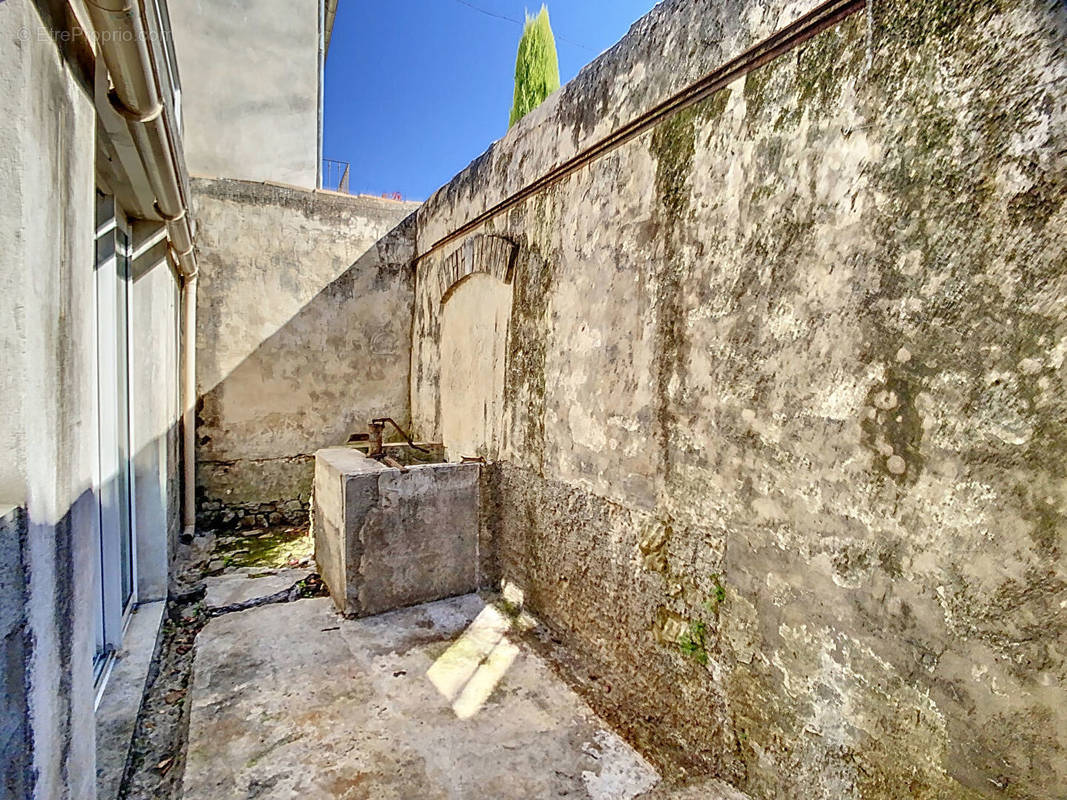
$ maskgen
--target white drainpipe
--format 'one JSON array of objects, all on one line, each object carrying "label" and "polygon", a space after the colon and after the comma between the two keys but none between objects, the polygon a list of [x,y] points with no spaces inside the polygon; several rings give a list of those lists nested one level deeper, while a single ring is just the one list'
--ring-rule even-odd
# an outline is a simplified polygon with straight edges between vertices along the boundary
[{"label": "white drainpipe", "polygon": [[184,347],[182,355],[182,411],[184,487],[183,504],[183,522],[185,533],[192,534],[195,530],[196,519],[195,466],[196,443],[195,439],[197,391],[196,382],[196,312],[197,272],[183,278],[182,291],[182,318]]},{"label": "white drainpipe", "polygon": [[187,534],[195,530],[195,420],[197,396],[195,371],[197,262],[193,246],[193,232],[175,150],[180,145],[169,137],[166,116],[169,112],[160,97],[139,0],[87,0],[87,10],[98,35],[101,54],[109,72],[113,88],[109,96],[112,105],[126,120],[156,202],[156,210],[165,221],[173,258],[182,277],[182,405],[184,481],[183,524]]}]

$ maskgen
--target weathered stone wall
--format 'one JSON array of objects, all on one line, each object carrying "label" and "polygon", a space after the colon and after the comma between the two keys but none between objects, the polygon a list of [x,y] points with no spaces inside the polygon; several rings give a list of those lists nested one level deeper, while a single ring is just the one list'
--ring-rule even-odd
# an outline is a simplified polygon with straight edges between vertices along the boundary
[{"label": "weathered stone wall", "polygon": [[193,180],[201,275],[198,288],[197,373],[199,395],[197,473],[201,525],[236,524],[248,527],[306,523],[314,470],[313,453],[322,447],[344,443],[353,431],[365,431],[370,418],[389,416],[406,425],[409,417],[407,390],[413,281],[410,265],[414,243],[414,220],[403,222],[418,205],[238,181]]},{"label": "weathered stone wall", "polygon": [[[1054,0],[943,3],[877,2],[478,228],[516,242],[501,440],[483,488],[483,569],[522,587],[529,605],[578,657],[590,700],[672,773],[714,773],[759,798],[1056,797],[1067,783],[1065,514],[1067,303],[1067,110],[1067,12]],[[453,246],[428,252],[433,243],[575,152],[775,30],[810,4],[669,0],[420,209],[412,386],[413,425],[423,439],[440,435],[441,286]]]}]

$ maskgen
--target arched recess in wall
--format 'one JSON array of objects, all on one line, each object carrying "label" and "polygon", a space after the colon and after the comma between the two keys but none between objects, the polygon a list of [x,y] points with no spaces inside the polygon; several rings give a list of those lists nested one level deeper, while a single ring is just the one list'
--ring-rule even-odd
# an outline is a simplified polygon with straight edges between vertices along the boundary
[{"label": "arched recess in wall", "polygon": [[511,271],[516,249],[515,244],[498,236],[482,235],[470,239],[448,259],[442,272],[450,282],[440,295],[440,398],[442,438],[450,460],[457,461],[466,456],[498,457],[503,440],[503,397],[509,323],[512,303]]}]

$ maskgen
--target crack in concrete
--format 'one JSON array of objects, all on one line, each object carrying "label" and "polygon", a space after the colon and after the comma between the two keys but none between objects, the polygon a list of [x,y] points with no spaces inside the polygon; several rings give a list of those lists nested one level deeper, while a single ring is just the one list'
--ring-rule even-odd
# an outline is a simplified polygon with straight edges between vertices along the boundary
[{"label": "crack in concrete", "polygon": [[329,595],[318,573],[311,573],[307,577],[293,583],[290,587],[271,594],[223,606],[207,608],[208,617],[213,618],[265,605],[292,602],[302,599]]}]

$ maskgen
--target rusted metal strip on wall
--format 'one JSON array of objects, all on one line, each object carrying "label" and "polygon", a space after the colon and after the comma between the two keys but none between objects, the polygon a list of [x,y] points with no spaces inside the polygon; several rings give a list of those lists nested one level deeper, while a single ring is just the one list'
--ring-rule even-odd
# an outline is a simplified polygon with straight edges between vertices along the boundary
[{"label": "rusted metal strip on wall", "polygon": [[575,172],[651,129],[675,114],[709,97],[750,72],[791,51],[823,31],[865,8],[867,0],[830,0],[724,64],[551,170],[541,177],[475,217],[451,233],[434,242],[427,251],[416,256],[415,263],[469,234],[492,219],[566,178]]}]

